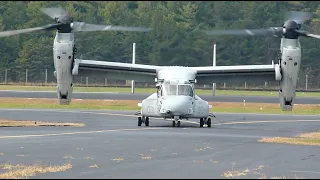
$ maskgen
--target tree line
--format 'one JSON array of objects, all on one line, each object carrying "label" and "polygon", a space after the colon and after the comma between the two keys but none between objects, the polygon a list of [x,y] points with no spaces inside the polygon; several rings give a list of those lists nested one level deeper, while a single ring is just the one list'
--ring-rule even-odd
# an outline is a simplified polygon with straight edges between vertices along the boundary
[{"label": "tree line", "polygon": [[[136,42],[136,63],[160,65],[207,66],[212,64],[212,56],[213,40],[217,45],[217,65],[271,64],[271,60],[275,60],[280,47],[280,39],[270,37],[210,36],[205,34],[202,30],[225,29],[244,29],[277,27],[282,26],[284,19],[284,12],[289,11],[305,11],[313,13],[313,18],[302,25],[302,29],[315,33],[319,33],[320,11],[320,1],[207,1],[80,1],[0,1],[0,31],[34,27],[54,23],[52,19],[39,10],[44,7],[62,7],[77,21],[82,21],[87,23],[98,24],[130,26],[141,26],[153,28],[149,33],[107,31],[103,32],[80,32],[76,33],[77,58],[112,61],[117,62],[131,62],[132,56],[132,43]],[[23,74],[27,68],[30,74],[46,69],[53,71],[53,59],[52,50],[55,31],[42,31],[32,33],[0,38],[0,72],[9,68],[9,76],[14,81],[18,81],[24,78]],[[302,46],[302,58],[301,73],[307,74],[313,84],[318,85],[317,79],[320,78],[320,61],[318,61],[320,53],[319,49],[320,41],[301,37],[300,41]]]}]

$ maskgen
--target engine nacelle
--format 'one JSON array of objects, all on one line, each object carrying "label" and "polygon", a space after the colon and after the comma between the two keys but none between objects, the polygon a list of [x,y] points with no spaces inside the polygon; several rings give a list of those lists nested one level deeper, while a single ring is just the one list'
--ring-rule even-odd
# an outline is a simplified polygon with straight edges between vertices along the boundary
[{"label": "engine nacelle", "polygon": [[282,78],[280,82],[279,98],[280,100],[280,108],[284,111],[292,111],[294,105],[294,101],[296,96],[296,89],[300,67],[301,57],[301,52],[300,48],[293,48],[289,47],[289,48],[284,47],[283,49],[282,56],[280,63]]},{"label": "engine nacelle", "polygon": [[73,34],[69,33],[58,33],[55,40],[54,45],[53,51],[54,61],[55,70],[54,74],[57,80],[57,89],[58,99],[60,103],[66,105],[70,104],[73,91],[73,77],[72,72],[74,68],[74,59],[73,57],[74,53],[73,46],[74,48],[73,38]]},{"label": "engine nacelle", "polygon": [[71,101],[72,97],[73,90],[73,86],[69,86],[66,92],[67,93],[61,93],[60,87],[58,86],[55,88],[57,89],[57,93],[60,106],[61,105],[69,105]]}]

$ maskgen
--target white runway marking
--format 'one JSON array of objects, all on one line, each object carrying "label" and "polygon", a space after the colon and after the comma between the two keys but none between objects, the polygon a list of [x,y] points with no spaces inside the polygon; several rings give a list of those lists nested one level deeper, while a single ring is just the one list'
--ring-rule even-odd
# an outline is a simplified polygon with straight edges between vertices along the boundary
[{"label": "white runway marking", "polygon": [[101,112],[102,113],[98,112],[78,112],[81,113],[91,114],[104,115],[116,116],[131,117],[139,117],[135,115],[125,114],[117,114],[113,113]]},{"label": "white runway marking", "polygon": [[[73,109],[75,110],[69,109],[70,110],[62,109],[30,109],[8,108],[0,108],[0,112],[1,110],[10,111],[40,111],[47,112],[45,111],[52,112],[56,112],[77,113],[96,113],[96,112],[84,109]],[[301,114],[268,114],[250,113],[244,113],[220,112],[212,112],[215,113],[217,115],[221,114],[232,115],[251,115],[268,116],[306,116],[319,116],[320,114],[307,115]],[[100,113],[104,113],[106,112],[102,112]],[[125,110],[124,112],[126,112]],[[98,111],[97,113],[99,113]]]},{"label": "white runway marking", "polygon": [[214,112],[212,113],[219,114],[233,114],[238,115],[236,114],[241,115],[254,115],[269,116],[319,116],[320,114],[307,115],[303,114],[264,114],[260,113],[262,114],[258,113],[235,113],[229,112],[231,113],[227,112],[220,112],[216,113]]},{"label": "white runway marking", "polygon": [[291,170],[291,172],[295,172],[308,173],[313,173],[320,174],[320,172],[314,171],[295,171]]},{"label": "white runway marking", "polygon": [[[113,116],[132,117],[138,117],[138,116],[131,114],[133,115],[127,114],[122,114],[103,112],[96,112],[88,111],[82,110],[84,111],[74,110],[68,110],[44,109],[12,109],[8,108],[10,109],[0,109],[1,110],[9,110],[13,111],[17,110],[26,111],[42,111],[57,112],[78,113],[87,114],[106,115]],[[245,124],[264,123],[280,123],[307,122],[320,122],[320,120],[262,120],[258,121],[246,121],[230,122],[211,124],[214,125],[224,125],[241,124]],[[199,122],[192,121],[186,120],[181,120],[181,122],[185,122],[195,124],[199,124]],[[270,114],[263,114],[245,113],[243,114],[259,115],[272,115]],[[291,116],[316,116],[314,115],[288,115]],[[241,114],[243,113],[219,113],[222,114]],[[152,118],[150,119],[164,120],[163,118]],[[282,114],[271,114],[274,115],[284,115]],[[171,121],[173,120],[167,119],[165,120],[169,121]]]},{"label": "white runway marking", "polygon": [[243,121],[233,122],[229,122],[214,124],[212,125],[224,125],[239,124],[247,124],[262,123],[283,123],[298,122],[320,122],[320,120],[264,120],[260,121]]},{"label": "white runway marking", "polygon": [[[247,121],[229,122],[221,123],[211,124],[214,125],[226,125],[231,124],[245,124],[262,123],[281,123],[298,122],[320,122],[320,120],[261,120],[263,121],[259,120],[261,121]],[[103,115],[117,116],[130,117],[139,117],[135,115],[121,114],[110,113],[102,112],[103,113],[95,112],[79,112],[82,113],[96,114]],[[181,120],[181,122],[186,122],[195,124],[199,124],[200,123],[192,121],[186,120]],[[159,119],[164,120],[163,118],[151,118],[154,119]],[[172,121],[173,120],[167,119],[165,120],[170,121]]]},{"label": "white runway marking", "polygon": [[114,129],[106,130],[92,131],[74,132],[65,133],[47,134],[41,134],[29,135],[25,135],[7,136],[0,136],[0,139],[15,138],[19,138],[34,137],[38,137],[55,136],[71,135],[82,134],[90,134],[97,133],[112,132],[129,131],[136,131],[149,130],[153,130],[166,129],[164,128],[137,128],[135,129]]}]

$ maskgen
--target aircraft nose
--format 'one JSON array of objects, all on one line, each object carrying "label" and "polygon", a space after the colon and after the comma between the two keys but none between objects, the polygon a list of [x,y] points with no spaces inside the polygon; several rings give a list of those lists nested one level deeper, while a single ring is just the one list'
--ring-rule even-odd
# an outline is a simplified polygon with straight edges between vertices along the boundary
[{"label": "aircraft nose", "polygon": [[192,102],[190,99],[190,97],[174,96],[176,97],[171,97],[164,100],[162,104],[161,111],[161,113],[165,113],[174,115],[178,115],[189,114],[190,110],[190,109],[192,106]]}]

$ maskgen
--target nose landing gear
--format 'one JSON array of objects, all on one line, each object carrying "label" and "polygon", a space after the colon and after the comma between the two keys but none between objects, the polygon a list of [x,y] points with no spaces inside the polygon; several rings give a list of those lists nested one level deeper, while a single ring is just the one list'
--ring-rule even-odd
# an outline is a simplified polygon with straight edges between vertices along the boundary
[{"label": "nose landing gear", "polygon": [[181,117],[177,116],[172,117],[173,121],[172,120],[172,125],[174,128],[177,122],[177,126],[180,127],[181,121],[180,122]]},{"label": "nose landing gear", "polygon": [[177,126],[180,127],[181,121],[179,120],[173,120],[172,123],[172,127],[175,127],[176,125],[177,122]]}]

